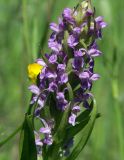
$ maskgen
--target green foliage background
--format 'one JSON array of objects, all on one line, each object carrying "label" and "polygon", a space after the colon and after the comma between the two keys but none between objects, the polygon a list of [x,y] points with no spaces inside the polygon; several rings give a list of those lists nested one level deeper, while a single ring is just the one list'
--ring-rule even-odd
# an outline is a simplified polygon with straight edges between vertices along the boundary
[{"label": "green foliage background", "polygon": [[[51,20],[57,22],[57,18],[61,13],[64,7],[72,7],[77,4],[78,0],[19,0],[21,1],[13,0],[1,0],[0,3],[0,141],[4,139],[8,135],[18,126],[20,125],[24,117],[24,115],[29,103],[30,94],[28,90],[27,67],[28,63],[32,63],[35,58],[40,55],[40,47],[42,44],[42,50],[46,52],[48,51],[46,43],[47,37],[49,36],[48,29],[48,25]],[[104,31],[103,40],[99,42],[100,48],[104,53],[96,62],[96,66],[95,70],[101,75],[101,79],[96,83],[94,84],[93,91],[97,101],[98,111],[103,115],[97,121],[91,137],[88,144],[80,155],[77,160],[124,160],[124,117],[123,119],[124,111],[124,61],[124,30],[124,15],[123,11],[124,5],[124,0],[117,1],[111,0],[92,0],[93,4],[96,8],[96,15],[103,15],[109,26]],[[0,149],[0,160],[18,160],[18,148],[19,134]]]}]

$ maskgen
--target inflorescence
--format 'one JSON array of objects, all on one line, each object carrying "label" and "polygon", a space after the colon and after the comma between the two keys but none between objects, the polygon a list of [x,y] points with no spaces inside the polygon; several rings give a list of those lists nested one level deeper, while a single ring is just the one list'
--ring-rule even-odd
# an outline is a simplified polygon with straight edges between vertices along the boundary
[{"label": "inflorescence", "polygon": [[[33,96],[31,102],[32,105],[37,103],[34,113],[35,118],[39,119],[42,123],[42,127],[37,131],[35,131],[36,143],[38,150],[38,154],[42,153],[42,147],[45,145],[52,145],[53,141],[53,133],[55,126],[56,121],[53,116],[42,116],[42,113],[51,94],[53,96],[54,106],[50,106],[56,108],[60,112],[64,112],[70,106],[70,111],[68,119],[68,124],[75,126],[76,122],[76,117],[80,113],[82,109],[80,103],[87,109],[89,109],[89,103],[93,96],[90,92],[94,81],[98,80],[100,76],[94,72],[94,59],[102,54],[97,45],[97,39],[102,39],[102,28],[106,27],[106,23],[103,21],[103,17],[100,16],[96,18],[94,16],[94,11],[92,8],[90,3],[84,0],[80,5],[73,9],[65,8],[62,14],[62,18],[59,18],[58,24],[54,23],[50,23],[50,29],[53,31],[48,41],[48,46],[52,52],[49,54],[45,54],[45,61],[42,59],[37,59],[35,63],[29,65],[28,69],[29,77],[32,81],[33,85],[29,86],[29,90],[33,93]],[[71,86],[72,91],[73,95],[73,99],[69,99],[69,87],[67,86]],[[68,144],[65,145],[68,146]]]}]

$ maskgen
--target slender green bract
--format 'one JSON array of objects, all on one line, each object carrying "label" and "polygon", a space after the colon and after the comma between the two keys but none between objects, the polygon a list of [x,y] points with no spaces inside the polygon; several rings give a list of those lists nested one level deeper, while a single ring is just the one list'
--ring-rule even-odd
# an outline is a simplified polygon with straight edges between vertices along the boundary
[{"label": "slender green bract", "polygon": [[22,127],[20,141],[20,160],[37,160],[37,153],[35,143],[34,133],[32,124],[32,120],[31,116],[27,115],[25,115],[25,119]]}]

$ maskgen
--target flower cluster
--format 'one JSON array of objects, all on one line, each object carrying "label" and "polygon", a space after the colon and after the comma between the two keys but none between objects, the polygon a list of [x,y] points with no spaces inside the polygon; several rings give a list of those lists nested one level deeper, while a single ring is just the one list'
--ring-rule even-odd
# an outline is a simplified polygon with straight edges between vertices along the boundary
[{"label": "flower cluster", "polygon": [[[64,9],[62,16],[59,20],[58,24],[54,23],[50,23],[50,29],[53,31],[48,41],[48,46],[52,52],[45,55],[46,63],[41,59],[36,60],[36,64],[40,65],[42,66],[35,69],[35,73],[37,73],[37,78],[34,84],[29,87],[29,89],[33,94],[31,104],[37,103],[37,107],[35,109],[35,117],[39,118],[43,126],[36,134],[44,134],[44,138],[39,138],[39,136],[36,136],[36,145],[38,146],[49,145],[53,144],[52,133],[55,125],[55,121],[52,116],[48,118],[46,117],[41,117],[42,111],[46,106],[47,100],[51,94],[54,98],[55,103],[54,104],[56,108],[59,112],[63,112],[72,104],[70,109],[70,113],[68,119],[68,124],[74,126],[76,123],[76,116],[80,113],[82,104],[85,108],[89,109],[89,102],[93,95],[90,92],[94,81],[98,80],[100,76],[94,72],[94,59],[102,54],[98,49],[97,40],[102,38],[102,28],[106,27],[106,23],[103,21],[103,17],[94,18],[94,12],[89,2],[83,1],[77,8],[73,10],[69,8]],[[70,85],[73,93],[73,99],[69,99],[69,91],[68,84]],[[52,126],[50,122],[50,121],[52,121]],[[39,73],[39,68],[41,69]]]}]

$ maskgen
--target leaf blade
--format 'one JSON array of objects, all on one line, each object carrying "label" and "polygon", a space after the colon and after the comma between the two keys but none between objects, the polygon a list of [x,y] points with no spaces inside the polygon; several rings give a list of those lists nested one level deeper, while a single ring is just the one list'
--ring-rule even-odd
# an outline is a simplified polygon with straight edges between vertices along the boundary
[{"label": "leaf blade", "polygon": [[25,119],[23,125],[20,138],[20,160],[25,160],[23,159],[30,160],[37,160],[37,153],[35,143],[35,141],[33,129],[32,120],[30,116],[29,115],[25,115]]},{"label": "leaf blade", "polygon": [[91,117],[88,123],[81,132],[82,136],[75,148],[74,148],[72,152],[68,158],[65,160],[75,160],[86,144],[90,136],[95,122],[97,113],[96,103],[94,99],[93,102],[93,109],[91,115]]}]

